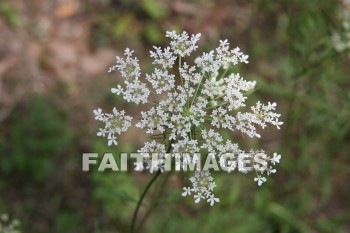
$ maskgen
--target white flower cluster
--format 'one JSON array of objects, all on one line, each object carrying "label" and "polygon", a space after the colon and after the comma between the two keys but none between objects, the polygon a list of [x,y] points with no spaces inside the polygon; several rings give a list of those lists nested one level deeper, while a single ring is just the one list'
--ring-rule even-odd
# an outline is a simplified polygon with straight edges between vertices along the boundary
[{"label": "white flower cluster", "polygon": [[[257,131],[257,126],[264,128],[269,124],[278,127],[284,123],[279,121],[280,114],[275,113],[276,103],[263,104],[259,102],[251,107],[251,111],[245,111],[246,105],[247,93],[255,87],[256,81],[246,81],[237,73],[231,73],[234,66],[240,63],[248,63],[248,56],[242,53],[239,48],[230,49],[227,40],[221,41],[216,49],[201,55],[191,64],[191,60],[184,60],[198,48],[197,43],[200,38],[200,34],[190,35],[186,32],[179,34],[173,31],[165,33],[171,39],[170,46],[165,48],[156,47],[150,52],[150,56],[153,61],[154,69],[152,73],[147,74],[141,80],[141,71],[137,58],[133,57],[133,50],[125,49],[125,58],[116,57],[116,65],[110,68],[109,72],[118,69],[124,84],[111,89],[114,94],[121,95],[128,102],[134,102],[135,104],[148,103],[153,105],[146,111],[141,111],[141,119],[134,125],[151,135],[152,141],[146,143],[140,152],[145,154],[144,163],[135,164],[138,170],[148,169],[152,172],[163,169],[163,163],[161,159],[155,162],[150,160],[148,153],[155,152],[159,153],[170,152],[178,153],[185,152],[190,154],[207,152],[220,159],[223,154],[229,152],[241,152],[237,145],[223,138],[221,133],[225,131],[234,132],[240,132],[252,138],[261,136]],[[108,145],[117,144],[115,135],[125,131],[131,126],[131,116],[124,116],[124,111],[119,112],[114,109],[112,114],[105,114],[99,109],[94,111],[95,118],[105,123],[105,127],[98,132],[98,136],[108,136]],[[198,172],[191,178],[192,188],[186,188],[186,194],[195,193],[195,203],[205,198],[212,205],[219,200],[211,193],[215,185],[209,172]],[[260,175],[264,172],[252,166],[260,174],[254,179],[260,184],[267,180]],[[242,166],[231,161],[229,173],[237,166],[244,173]],[[279,161],[280,157],[266,158],[274,164]],[[271,168],[267,175],[276,171]]]},{"label": "white flower cluster", "polygon": [[280,162],[281,157],[282,156],[274,152],[273,156],[267,156],[263,151],[259,152],[251,155],[255,156],[258,155],[264,158],[265,163],[264,165],[266,166],[261,166],[261,164],[254,164],[253,167],[256,173],[256,178],[255,176],[254,181],[258,182],[258,185],[261,186],[267,180],[263,175],[265,172],[268,176],[271,174],[276,173],[276,169],[271,165],[275,165],[275,164]]},{"label": "white flower cluster", "polygon": [[117,88],[111,88],[112,93],[116,93],[118,95],[122,95],[124,99],[128,102],[133,102],[137,104],[142,103],[147,103],[147,99],[150,93],[150,92],[145,83],[141,82],[139,78],[141,74],[140,72],[141,70],[137,58],[133,58],[132,55],[134,51],[127,48],[124,54],[126,57],[126,59],[121,58],[116,56],[116,64],[110,68],[108,72],[112,72],[116,69],[120,72],[121,76],[125,79],[124,83],[125,87],[118,85]]},{"label": "white flower cluster", "polygon": [[95,119],[104,123],[105,123],[105,127],[104,128],[100,128],[98,134],[97,132],[97,136],[103,136],[103,137],[107,136],[108,140],[108,145],[111,146],[112,144],[116,145],[118,144],[116,138],[115,134],[119,134],[119,135],[123,132],[127,131],[131,124],[132,117],[128,116],[125,115],[125,111],[124,110],[120,111],[117,111],[115,107],[112,114],[106,113],[102,113],[102,111],[99,107],[99,109],[93,111],[95,116]]},{"label": "white flower cluster", "polygon": [[213,206],[215,202],[220,202],[219,198],[216,198],[212,192],[214,188],[216,185],[214,180],[209,171],[196,171],[194,176],[190,178],[190,180],[192,184],[192,188],[188,187],[183,187],[184,193],[183,191],[182,196],[192,195],[191,194],[191,192],[195,193],[194,195],[195,203],[199,203],[202,199],[206,199],[210,204],[212,206]]},{"label": "white flower cluster", "polygon": [[342,22],[342,31],[340,32],[333,33],[332,39],[333,41],[334,48],[339,52],[341,52],[345,50],[350,48],[350,0],[343,0],[341,4],[342,4],[340,15],[340,18]]},{"label": "white flower cluster", "polygon": [[[136,168],[134,169],[137,171],[141,171],[145,169],[149,170],[151,174],[155,171],[161,170],[163,173],[164,169],[164,161],[166,154],[166,149],[164,144],[159,143],[154,140],[153,140],[149,142],[145,142],[145,143],[144,147],[138,150],[139,154],[140,152],[143,158],[143,161],[137,162],[135,164]],[[156,153],[157,157],[156,159],[152,159],[151,155]]]},{"label": "white flower cluster", "polygon": [[19,233],[21,232],[19,229],[20,225],[20,221],[16,219],[10,220],[8,214],[1,214],[0,219],[0,233]]},{"label": "white flower cluster", "polygon": [[[199,40],[201,36],[201,34],[199,33],[190,37],[187,32],[184,31],[183,33],[179,35],[174,31],[170,31],[166,32],[166,37],[169,37],[171,40],[170,45],[172,50],[174,54],[181,56],[181,57],[190,56],[190,54],[198,48],[197,43]],[[168,48],[166,49],[170,52]]]}]

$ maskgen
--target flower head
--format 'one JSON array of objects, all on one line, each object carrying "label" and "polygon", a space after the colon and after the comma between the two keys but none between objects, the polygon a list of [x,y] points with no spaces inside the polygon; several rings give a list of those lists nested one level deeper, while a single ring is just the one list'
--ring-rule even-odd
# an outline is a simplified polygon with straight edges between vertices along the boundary
[{"label": "flower head", "polygon": [[[199,48],[197,43],[202,34],[189,35],[186,31],[178,34],[174,31],[166,32],[166,37],[170,38],[170,45],[164,48],[154,47],[150,54],[154,68],[150,73],[142,75],[138,59],[133,56],[133,50],[125,49],[124,58],[116,57],[116,64],[110,68],[109,72],[118,71],[122,81],[112,89],[112,92],[137,105],[144,104],[150,105],[148,109],[143,106],[140,120],[133,122],[135,126],[145,131],[152,139],[139,150],[143,156],[143,161],[135,164],[138,170],[147,169],[152,172],[164,169],[164,157],[160,156],[158,160],[152,162],[148,153],[154,152],[161,153],[170,152],[188,154],[182,158],[184,164],[191,160],[199,159],[193,154],[202,153],[209,153],[220,160],[220,165],[225,166],[230,173],[237,168],[241,172],[245,173],[250,170],[244,167],[244,162],[228,161],[224,154],[233,152],[237,158],[250,159],[254,162],[258,158],[263,159],[264,163],[253,162],[252,169],[261,174],[265,173],[269,175],[277,171],[271,167],[280,161],[280,155],[275,154],[271,158],[262,151],[252,151],[247,154],[235,143],[223,137],[224,132],[232,133],[239,132],[252,138],[261,136],[258,131],[272,125],[279,129],[283,123],[279,121],[280,115],[276,111],[277,103],[269,103],[265,104],[259,101],[255,105],[248,107],[246,101],[250,92],[255,88],[256,82],[246,80],[238,73],[233,73],[232,68],[241,63],[248,64],[248,55],[244,54],[238,47],[231,49],[228,40],[220,41],[218,47],[211,51],[202,53],[197,59],[183,61]],[[107,136],[109,146],[117,143],[117,135],[127,130],[131,125],[131,117],[114,109],[112,114],[103,114],[101,109],[94,110],[95,119],[104,123],[106,127],[99,129],[98,136]],[[184,188],[183,196],[194,194],[195,204],[204,199],[211,205],[220,201],[213,193],[215,182],[209,171],[196,171],[190,179],[191,187]],[[254,180],[260,185],[267,180],[259,174]]]},{"label": "flower head", "polygon": [[111,146],[112,144],[117,145],[116,136],[114,135],[119,134],[119,135],[123,132],[127,131],[131,124],[132,117],[128,116],[125,115],[125,111],[124,110],[120,111],[117,111],[115,107],[112,114],[108,113],[102,113],[102,109],[98,109],[93,111],[95,115],[95,119],[104,123],[105,124],[104,128],[100,128],[98,134],[97,132],[97,136],[101,136],[105,137],[107,134],[108,141],[108,145]]}]

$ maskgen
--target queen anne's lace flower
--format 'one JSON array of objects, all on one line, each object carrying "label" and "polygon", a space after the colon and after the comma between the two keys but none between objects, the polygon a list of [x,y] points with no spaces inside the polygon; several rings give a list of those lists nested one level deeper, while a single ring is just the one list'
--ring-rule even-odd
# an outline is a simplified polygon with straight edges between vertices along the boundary
[{"label": "queen anne's lace flower", "polygon": [[211,114],[212,120],[211,125],[216,127],[219,128],[225,128],[229,129],[233,131],[233,127],[234,127],[236,121],[235,118],[231,115],[227,114],[227,110],[221,107],[217,108],[218,109],[213,110],[212,115]]},{"label": "queen anne's lace flower", "polygon": [[332,39],[334,47],[338,52],[342,52],[347,49],[348,51],[350,48],[350,0],[343,0],[339,3],[341,3],[341,10],[339,13],[339,17],[342,25],[341,30],[337,31],[339,32],[334,32],[332,36]]},{"label": "queen anne's lace flower", "polygon": [[167,69],[172,68],[177,58],[170,50],[170,47],[168,47],[163,50],[162,49],[162,48],[154,46],[155,52],[151,51],[150,52],[150,57],[154,59],[153,64],[160,67],[164,69]]},{"label": "queen anne's lace flower", "polygon": [[[266,181],[264,174],[269,175],[277,171],[272,167],[280,161],[281,156],[276,153],[270,157],[263,151],[253,151],[246,153],[235,143],[223,138],[222,133],[225,131],[229,133],[239,132],[252,138],[260,136],[258,127],[264,129],[270,124],[278,127],[283,124],[279,120],[280,114],[275,113],[277,103],[270,103],[264,104],[259,102],[254,106],[246,107],[247,93],[254,89],[256,82],[246,80],[237,73],[232,73],[232,68],[239,63],[248,63],[248,57],[238,47],[231,50],[227,40],[220,41],[219,46],[214,50],[204,53],[195,60],[183,60],[198,48],[197,43],[200,38],[200,34],[190,35],[186,32],[179,34],[173,31],[166,33],[166,37],[171,38],[170,46],[164,48],[154,47],[150,54],[154,70],[142,77],[140,66],[137,58],[133,56],[133,50],[125,49],[124,58],[116,57],[116,64],[110,68],[109,72],[116,70],[120,72],[121,82],[113,88],[112,92],[123,97],[128,102],[132,102],[136,104],[153,104],[148,110],[141,111],[141,117],[134,125],[143,130],[153,138],[139,150],[143,157],[143,161],[135,164],[137,170],[163,171],[164,167],[165,153],[173,152],[182,162],[179,166],[185,166],[190,160],[195,161],[199,159],[198,154],[206,152],[213,158],[217,158],[220,164],[228,173],[236,170],[245,173],[249,171],[244,164],[244,160],[253,161],[250,168],[256,172],[255,180],[259,186]],[[98,136],[107,136],[109,146],[118,142],[116,136],[125,131],[131,126],[131,117],[125,115],[124,111],[119,112],[114,109],[112,114],[103,113],[101,109],[94,110],[95,119],[104,123],[106,127],[99,129]],[[182,196],[193,195],[195,203],[205,200],[211,205],[220,201],[213,193],[215,183],[209,171],[196,171],[190,179],[192,186],[184,188]],[[151,160],[150,153],[157,153],[161,155],[157,160]],[[264,167],[254,161],[259,157],[264,159]],[[234,154],[237,160],[228,160],[226,154]]]},{"label": "queen anne's lace flower", "polygon": [[[164,162],[166,151],[165,145],[157,142],[158,141],[153,140],[149,142],[145,142],[144,147],[143,147],[137,151],[142,154],[141,155],[143,160],[141,162],[137,162],[135,163],[136,169],[134,170],[141,171],[145,169],[146,169],[150,171],[150,173],[152,173],[159,170],[164,171]],[[156,155],[156,159],[152,159],[152,155]]]},{"label": "queen anne's lace flower", "polygon": [[195,203],[199,203],[202,199],[206,199],[210,204],[212,206],[213,206],[215,202],[220,202],[219,198],[215,198],[214,194],[212,192],[214,188],[216,185],[213,178],[210,173],[209,171],[196,171],[194,176],[190,178],[191,183],[192,187],[185,187],[182,196],[190,195],[192,191],[194,193],[195,193],[194,197],[195,201]]},{"label": "queen anne's lace flower", "polygon": [[183,33],[179,35],[174,31],[170,31],[166,32],[166,37],[172,38],[170,43],[171,47],[173,53],[182,57],[187,56],[188,56],[194,51],[198,48],[197,43],[200,38],[201,34],[199,33],[190,37],[189,36],[187,32],[183,32]]},{"label": "queen anne's lace flower", "polygon": [[272,164],[275,165],[275,164],[280,162],[281,157],[282,156],[277,154],[277,153],[274,153],[272,158],[270,159]]},{"label": "queen anne's lace flower", "polygon": [[128,116],[125,115],[125,111],[124,110],[120,111],[117,111],[115,107],[112,114],[106,113],[102,113],[101,109],[94,110],[95,118],[95,119],[104,123],[105,123],[105,127],[104,128],[100,128],[98,134],[97,132],[97,136],[101,136],[105,137],[107,135],[108,140],[108,144],[110,147],[113,143],[115,145],[119,144],[117,143],[115,134],[119,134],[119,135],[123,132],[127,131],[127,130],[131,125],[131,123],[132,117]]},{"label": "queen anne's lace flower", "polygon": [[256,177],[255,176],[254,181],[258,182],[258,185],[261,186],[265,181],[266,183],[266,178],[265,177],[261,177],[260,175]]},{"label": "queen anne's lace flower", "polygon": [[231,64],[234,65],[238,64],[239,62],[248,63],[248,55],[243,54],[243,52],[240,52],[240,48],[238,48],[238,47],[232,50],[230,50],[228,41],[226,40],[220,40],[220,44],[218,48],[216,50],[216,59],[220,62],[224,69],[227,69]]},{"label": "queen anne's lace flower", "polygon": [[10,219],[8,215],[9,214],[1,214],[0,217],[0,232],[3,233],[19,233],[21,232],[20,227],[20,221],[17,219]]},{"label": "queen anne's lace flower", "polygon": [[113,66],[109,68],[108,72],[112,72],[116,69],[120,72],[121,76],[127,80],[134,80],[139,78],[141,73],[140,72],[141,70],[137,58],[133,58],[132,55],[134,51],[129,48],[125,49],[124,55],[126,56],[126,59],[120,58],[121,57],[116,57],[116,65]]},{"label": "queen anne's lace flower", "polygon": [[153,89],[155,89],[156,93],[159,94],[160,94],[165,91],[168,91],[174,88],[175,86],[175,75],[171,74],[166,70],[161,70],[156,68],[154,72],[150,75],[146,74],[146,78],[152,85]]}]

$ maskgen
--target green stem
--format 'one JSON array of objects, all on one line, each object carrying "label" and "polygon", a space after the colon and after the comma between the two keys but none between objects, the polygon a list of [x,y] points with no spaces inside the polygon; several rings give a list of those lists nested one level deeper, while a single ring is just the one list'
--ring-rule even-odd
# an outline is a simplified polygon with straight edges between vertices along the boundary
[{"label": "green stem", "polygon": [[[143,201],[143,200],[148,192],[153,183],[154,183],[159,176],[160,176],[161,172],[159,169],[158,172],[156,174],[150,181],[146,187],[140,198],[138,202],[135,210],[133,215],[130,232],[133,233],[135,233],[136,221],[139,210]],[[166,153],[169,153],[171,150],[171,146],[173,142],[174,141],[170,141],[169,144],[168,148]]]},{"label": "green stem", "polygon": [[160,202],[159,200],[162,195],[167,182],[173,170],[171,170],[167,175],[161,185],[160,191],[158,193],[157,197],[154,202],[148,210],[143,219],[142,219],[135,232],[139,232],[143,225],[146,221],[146,220],[150,215],[153,210],[158,206]]},{"label": "green stem", "polygon": [[229,66],[228,68],[224,70],[223,74],[220,76],[219,80],[220,80],[225,77],[225,76],[229,69]]},{"label": "green stem", "polygon": [[205,74],[204,72],[203,72],[200,82],[198,84],[196,91],[192,100],[191,105],[192,106],[197,96],[197,93],[199,89]]},{"label": "green stem", "polygon": [[179,74],[181,82],[182,87],[183,85],[183,81],[180,70],[181,68],[181,56],[179,56],[179,65],[178,63],[179,69]]},{"label": "green stem", "polygon": [[208,107],[206,108],[207,110],[210,109],[215,108],[226,105],[227,104],[229,103],[227,102],[222,102],[222,103],[217,105]]},{"label": "green stem", "polygon": [[134,212],[132,221],[131,228],[130,232],[133,233],[135,232],[136,222],[138,212],[141,206],[142,202],[148,191],[152,185],[154,183],[161,173],[160,169],[156,174],[151,180],[146,187],[139,200],[137,204],[136,208]]}]

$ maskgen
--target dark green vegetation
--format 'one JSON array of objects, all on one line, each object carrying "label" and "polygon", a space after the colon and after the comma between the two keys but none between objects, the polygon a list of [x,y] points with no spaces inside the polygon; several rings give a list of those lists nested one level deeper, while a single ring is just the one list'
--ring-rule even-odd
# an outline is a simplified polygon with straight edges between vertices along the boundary
[{"label": "dark green vegetation", "polygon": [[[196,0],[185,2],[158,0],[147,1],[109,0],[93,4],[81,1],[82,13],[61,20],[75,22],[77,16],[92,20],[89,45],[94,51],[103,48],[120,51],[127,47],[135,48],[141,62],[146,59],[151,44],[163,45],[163,31],[171,29],[187,30],[191,33],[203,32],[202,47],[212,48],[221,39],[228,38],[232,46],[238,46],[250,56],[250,63],[240,67],[242,76],[248,79],[257,80],[257,90],[249,99],[254,102],[257,98],[278,103],[278,112],[282,113],[283,126],[280,131],[271,130],[261,131],[263,140],[253,141],[243,139],[240,144],[247,148],[261,148],[271,152],[278,151],[283,156],[275,174],[260,188],[253,180],[253,176],[234,173],[227,175],[217,174],[219,204],[213,207],[204,204],[196,205],[191,198],[181,198],[181,188],[185,178],[174,174],[160,177],[150,191],[140,212],[140,219],[153,209],[140,232],[253,232],[350,232],[350,187],[348,183],[350,172],[350,65],[349,51],[339,53],[334,50],[331,38],[333,32],[341,30],[341,21],[337,12],[343,8],[342,3],[331,0],[253,1],[212,1]],[[28,93],[16,105],[0,125],[0,212],[5,212],[21,220],[23,232],[65,232],[128,232],[136,201],[152,176],[128,173],[119,174],[111,173],[81,173],[81,153],[91,151],[106,152],[131,151],[141,145],[138,135],[126,137],[120,148],[108,148],[105,141],[95,137],[97,126],[92,118],[92,109],[101,106],[126,108],[131,115],[134,107],[122,105],[119,99],[107,93],[115,81],[106,77],[105,73],[100,73],[85,86],[83,77],[79,83],[60,81],[53,91],[38,94]],[[5,1],[0,3],[0,18],[14,33],[26,29],[25,16],[21,17],[21,7],[16,11],[16,1]],[[56,70],[50,66],[50,53],[45,53],[36,65],[40,66],[44,59],[46,66],[40,67],[48,76]],[[11,85],[11,76],[5,73],[2,80],[4,85]],[[80,84],[85,88],[80,95],[74,95]],[[36,74],[23,73],[24,77],[32,77]]]}]

